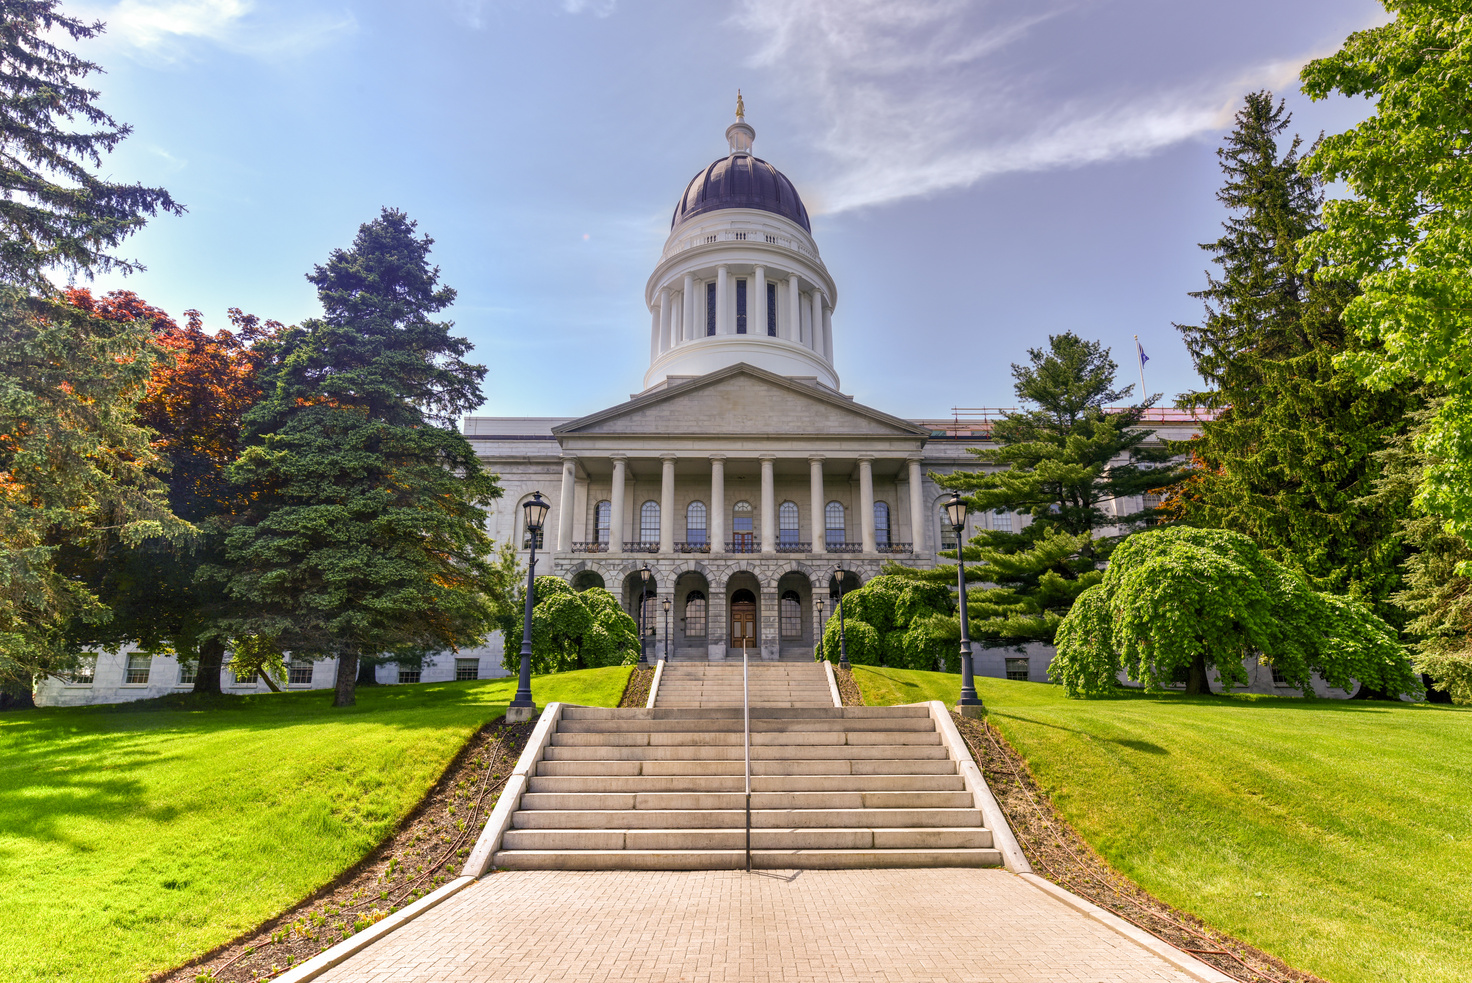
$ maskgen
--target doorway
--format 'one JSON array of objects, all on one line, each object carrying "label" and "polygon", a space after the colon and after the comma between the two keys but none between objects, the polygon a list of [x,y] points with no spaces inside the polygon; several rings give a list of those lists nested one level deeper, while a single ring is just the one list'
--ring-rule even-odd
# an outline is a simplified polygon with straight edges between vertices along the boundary
[{"label": "doorway", "polygon": [[745,589],[739,589],[732,594],[730,608],[730,645],[733,649],[740,650],[744,641],[750,651],[758,648],[756,632],[756,599],[752,591]]}]

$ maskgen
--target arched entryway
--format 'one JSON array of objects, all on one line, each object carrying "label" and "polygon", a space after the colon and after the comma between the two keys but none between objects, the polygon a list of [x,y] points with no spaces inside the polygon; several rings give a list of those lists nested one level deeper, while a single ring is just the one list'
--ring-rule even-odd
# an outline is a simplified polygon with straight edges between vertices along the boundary
[{"label": "arched entryway", "polygon": [[709,659],[709,640],[713,637],[719,638],[719,632],[710,631],[711,593],[707,578],[699,571],[688,571],[677,575],[674,588],[673,633],[674,659]]},{"label": "arched entryway", "polygon": [[571,580],[571,584],[574,590],[581,592],[595,587],[604,589],[605,583],[601,574],[593,570],[582,570],[574,574]]},{"label": "arched entryway", "polygon": [[730,645],[738,650],[744,645],[754,650],[757,646],[756,616],[757,608],[756,597],[752,591],[744,588],[736,591],[731,595],[730,610]]},{"label": "arched entryway", "polygon": [[757,577],[749,572],[738,572],[728,578],[726,586],[726,620],[728,657],[740,658],[744,640],[748,655],[754,658],[761,658],[761,584]]},{"label": "arched entryway", "polygon": [[812,610],[812,591],[810,578],[805,574],[797,572],[788,572],[779,579],[777,587],[778,609],[778,638],[780,658],[796,658],[811,660],[814,643],[811,614]]},{"label": "arched entryway", "polygon": [[[654,651],[654,639],[661,627],[659,615],[660,610],[656,592],[658,585],[656,576],[652,572],[646,582],[639,571],[635,571],[624,577],[623,594],[623,607],[642,629],[642,641],[645,647],[646,655]],[[641,592],[643,602],[641,611]]]}]

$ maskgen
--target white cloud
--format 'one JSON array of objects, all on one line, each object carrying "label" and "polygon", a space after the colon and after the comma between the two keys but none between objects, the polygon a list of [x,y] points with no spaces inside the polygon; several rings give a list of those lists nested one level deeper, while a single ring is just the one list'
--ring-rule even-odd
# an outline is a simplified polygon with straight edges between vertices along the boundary
[{"label": "white cloud", "polygon": [[272,10],[259,10],[254,0],[123,0],[108,7],[91,6],[85,13],[107,22],[108,37],[139,55],[154,60],[168,62],[184,61],[196,56],[197,42],[204,41],[232,51],[268,58],[291,57],[322,47],[357,25],[350,13],[293,13],[283,16]]},{"label": "white cloud", "polygon": [[1061,0],[1049,4],[1000,0],[743,0],[733,20],[761,40],[753,63],[774,73],[784,91],[798,93],[812,117],[825,121],[814,137],[824,173],[812,190],[816,210],[834,212],[957,188],[1006,172],[1038,171],[1148,155],[1174,143],[1227,127],[1243,92],[1262,85],[1280,86],[1291,82],[1301,62],[1273,63],[1230,77],[1205,79],[1159,91],[1109,91],[1096,79],[1068,79],[1071,67],[1050,54],[1036,58],[1035,28],[1071,11]]}]

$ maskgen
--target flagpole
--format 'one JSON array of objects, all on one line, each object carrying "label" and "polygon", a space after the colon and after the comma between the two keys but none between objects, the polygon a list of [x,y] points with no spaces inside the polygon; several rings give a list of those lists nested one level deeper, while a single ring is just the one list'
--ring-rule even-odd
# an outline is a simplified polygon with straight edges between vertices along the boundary
[{"label": "flagpole", "polygon": [[1137,362],[1139,370],[1141,387],[1140,398],[1142,402],[1148,398],[1145,381],[1143,352],[1136,333],[1134,336],[1137,350]]}]

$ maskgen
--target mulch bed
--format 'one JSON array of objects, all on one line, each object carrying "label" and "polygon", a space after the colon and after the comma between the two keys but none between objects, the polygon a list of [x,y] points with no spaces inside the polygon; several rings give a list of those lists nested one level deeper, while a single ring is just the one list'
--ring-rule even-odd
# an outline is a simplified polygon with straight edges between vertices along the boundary
[{"label": "mulch bed", "polygon": [[834,664],[834,674],[843,706],[865,706],[864,701],[860,690],[853,677],[850,669],[844,669]]},{"label": "mulch bed", "polygon": [[952,714],[1035,872],[1243,983],[1325,983],[1320,977],[1291,968],[1269,954],[1209,928],[1197,918],[1161,902],[1111,868],[1058,813],[1037,784],[1025,761],[1002,737],[993,725]]},{"label": "mulch bed", "polygon": [[619,708],[642,708],[646,706],[655,671],[653,666],[645,668],[635,668],[631,673],[619,704]]},{"label": "mulch bed", "polygon": [[292,910],[268,922],[186,966],[151,978],[158,983],[246,983],[270,979],[376,922],[457,877],[524,746],[536,721],[510,725],[499,719],[486,726],[468,742],[423,801],[388,841],[334,882]]}]

